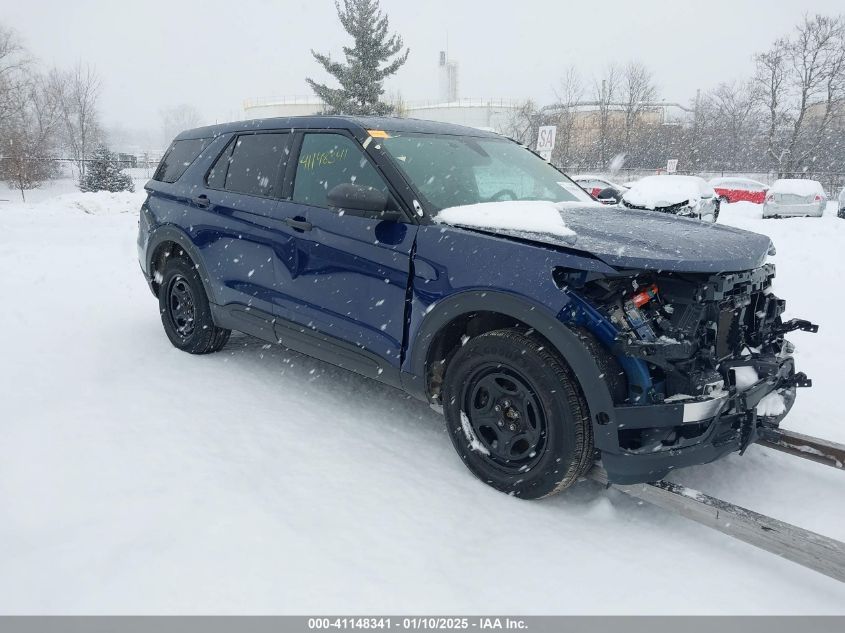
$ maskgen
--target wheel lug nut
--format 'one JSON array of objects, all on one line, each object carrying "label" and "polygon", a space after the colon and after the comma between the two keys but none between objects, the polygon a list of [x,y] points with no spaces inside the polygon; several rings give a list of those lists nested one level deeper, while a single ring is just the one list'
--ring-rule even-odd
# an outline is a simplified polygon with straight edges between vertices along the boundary
[{"label": "wheel lug nut", "polygon": [[498,425],[500,428],[504,427],[504,422],[500,420],[498,421]]},{"label": "wheel lug nut", "polygon": [[500,412],[501,411],[501,407],[499,405],[495,405],[494,409],[496,412]]},{"label": "wheel lug nut", "polygon": [[510,424],[509,426],[509,430],[513,432],[514,430],[515,432],[517,428],[515,424]]}]

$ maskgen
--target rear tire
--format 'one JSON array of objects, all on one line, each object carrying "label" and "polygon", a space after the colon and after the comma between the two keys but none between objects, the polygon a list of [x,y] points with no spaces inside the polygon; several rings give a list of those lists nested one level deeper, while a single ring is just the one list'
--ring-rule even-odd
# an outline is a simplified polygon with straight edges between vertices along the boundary
[{"label": "rear tire", "polygon": [[180,350],[193,354],[204,354],[216,352],[223,348],[230,336],[231,330],[220,328],[215,325],[212,318],[209,302],[200,277],[193,262],[180,256],[168,259],[161,273],[162,279],[159,289],[159,305],[163,327],[172,344]]},{"label": "rear tire", "polygon": [[483,482],[500,491],[526,499],[535,499],[555,494],[570,486],[591,467],[594,453],[591,426],[587,407],[572,372],[562,359],[541,340],[516,330],[496,330],[472,338],[457,351],[447,367],[443,388],[444,411],[450,437],[457,452],[471,472]]}]

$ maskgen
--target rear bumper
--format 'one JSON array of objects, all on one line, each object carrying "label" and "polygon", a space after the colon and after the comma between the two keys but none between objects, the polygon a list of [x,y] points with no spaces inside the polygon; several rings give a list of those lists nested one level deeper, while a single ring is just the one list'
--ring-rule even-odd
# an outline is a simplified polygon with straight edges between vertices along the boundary
[{"label": "rear bumper", "polygon": [[826,202],[821,204],[805,204],[793,205],[765,204],[763,210],[762,214],[764,218],[773,217],[823,217]]},{"label": "rear bumper", "polygon": [[749,366],[754,368],[760,380],[741,390],[734,387],[710,397],[693,398],[655,405],[616,407],[612,421],[601,427],[602,445],[607,446],[611,440],[615,440],[615,449],[601,451],[601,460],[611,482],[625,484],[657,481],[674,469],[711,462],[732,452],[744,450],[756,437],[758,424],[756,406],[768,394],[811,384],[802,373],[795,375],[793,357],[786,355],[780,357],[764,356],[732,363],[732,367]]}]

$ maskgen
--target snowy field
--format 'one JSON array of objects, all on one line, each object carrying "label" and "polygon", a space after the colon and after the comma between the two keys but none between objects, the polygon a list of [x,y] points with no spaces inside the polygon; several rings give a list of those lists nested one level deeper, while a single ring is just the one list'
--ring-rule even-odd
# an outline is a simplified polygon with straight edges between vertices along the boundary
[{"label": "snowy field", "polygon": [[[538,502],[520,501],[496,492],[475,480],[457,459],[438,415],[400,392],[314,360],[237,335],[222,353],[201,358],[172,349],[161,328],[157,307],[139,272],[135,251],[136,212],[144,194],[82,195],[68,189],[34,192],[25,206],[14,193],[1,190],[0,233],[0,325],[5,336],[0,367],[0,613],[676,613],[845,613],[845,585],[585,480],[561,496]],[[845,224],[830,205],[826,218],[762,221],[753,205],[726,205],[719,221],[772,235],[778,249],[776,291],[788,300],[789,315],[810,318],[822,326],[819,335],[795,333],[798,367],[814,379],[816,387],[802,391],[785,427],[845,443],[842,382]],[[845,474],[754,446],[746,454],[674,474],[675,481],[845,541]]]}]

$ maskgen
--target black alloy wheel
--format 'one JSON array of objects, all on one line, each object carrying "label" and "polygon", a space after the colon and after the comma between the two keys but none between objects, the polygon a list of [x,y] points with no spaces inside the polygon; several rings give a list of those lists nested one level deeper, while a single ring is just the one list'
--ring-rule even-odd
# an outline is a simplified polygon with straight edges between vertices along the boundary
[{"label": "black alloy wheel", "polygon": [[588,409],[572,371],[553,347],[541,337],[516,329],[504,329],[484,333],[468,339],[448,358],[441,396],[449,434],[456,451],[470,471],[483,482],[500,491],[526,499],[535,499],[557,493],[571,485],[592,466],[594,458],[591,424]]},{"label": "black alloy wheel", "polygon": [[196,313],[193,294],[187,281],[182,275],[175,275],[169,282],[167,291],[168,297],[168,315],[175,330],[180,337],[187,338],[193,333]]},{"label": "black alloy wheel", "polygon": [[194,263],[185,257],[175,256],[167,259],[160,272],[162,280],[159,289],[159,308],[163,327],[171,343],[180,350],[195,354],[204,354],[219,351],[228,341],[231,330],[218,327],[214,322],[211,311],[211,307],[200,276]]},{"label": "black alloy wheel", "polygon": [[542,404],[528,380],[517,371],[494,363],[490,363],[477,369],[466,381],[463,388],[462,409],[465,413],[473,435],[489,453],[490,460],[506,472],[517,473],[535,465],[544,451],[547,432],[547,416]]}]

